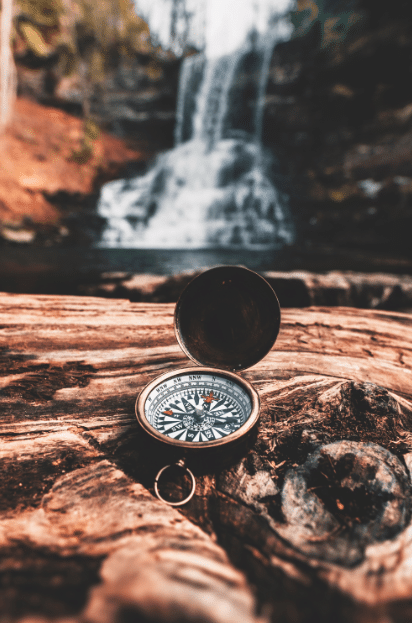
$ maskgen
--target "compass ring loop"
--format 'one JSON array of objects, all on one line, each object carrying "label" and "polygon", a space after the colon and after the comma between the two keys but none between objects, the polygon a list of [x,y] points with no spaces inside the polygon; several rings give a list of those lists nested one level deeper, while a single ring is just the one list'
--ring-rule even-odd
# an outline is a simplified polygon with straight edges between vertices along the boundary
[{"label": "compass ring loop", "polygon": [[[167,504],[175,507],[180,506],[185,504],[191,500],[195,492],[196,486],[196,481],[194,476],[190,469],[184,465],[182,461],[178,461],[177,463],[167,465],[162,468],[158,473],[155,479],[154,484],[154,490],[156,495],[158,499]],[[172,502],[164,498],[160,493],[158,484],[161,477],[164,472],[171,468],[177,466],[186,472],[189,476],[191,481],[191,487],[190,491],[186,497],[181,500],[176,502]]]}]

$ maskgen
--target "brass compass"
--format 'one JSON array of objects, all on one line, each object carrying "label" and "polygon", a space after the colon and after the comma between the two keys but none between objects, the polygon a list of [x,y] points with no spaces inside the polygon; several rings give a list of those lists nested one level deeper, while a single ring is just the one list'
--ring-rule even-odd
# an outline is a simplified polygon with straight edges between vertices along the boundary
[{"label": "brass compass", "polygon": [[248,269],[237,266],[219,266],[204,272],[189,283],[177,303],[174,316],[176,337],[182,349],[197,366],[175,370],[156,378],[143,389],[136,401],[136,417],[143,430],[158,441],[174,447],[182,456],[175,464],[188,473],[191,483],[190,493],[184,499],[174,502],[166,500],[159,492],[159,480],[170,465],[163,466],[155,480],[155,492],[158,497],[172,506],[184,505],[194,495],[195,479],[192,472],[186,465],[195,455],[204,458],[215,456],[219,449],[226,453],[248,440],[258,421],[260,406],[258,394],[251,384],[236,373],[252,366],[266,355],[276,340],[280,324],[280,308],[275,292],[263,277]]}]

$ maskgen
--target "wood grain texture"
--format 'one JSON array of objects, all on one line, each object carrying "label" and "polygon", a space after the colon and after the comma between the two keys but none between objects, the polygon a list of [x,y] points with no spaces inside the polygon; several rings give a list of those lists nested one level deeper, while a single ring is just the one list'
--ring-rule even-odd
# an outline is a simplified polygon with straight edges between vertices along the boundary
[{"label": "wood grain texture", "polygon": [[136,621],[262,621],[289,622],[409,621],[412,590],[412,539],[410,477],[412,461],[412,315],[341,308],[284,309],[279,337],[273,349],[262,361],[242,374],[255,385],[261,397],[262,413],[256,441],[247,453],[226,465],[205,463],[198,471],[196,497],[180,511],[169,508],[150,494],[155,472],[170,459],[166,450],[156,451],[141,435],[134,416],[134,402],[140,389],[159,374],[178,367],[193,366],[178,347],[173,330],[173,305],[74,297],[0,295],[0,456],[3,478],[0,503],[1,588],[0,607],[11,622],[33,615],[42,620],[104,623]]}]

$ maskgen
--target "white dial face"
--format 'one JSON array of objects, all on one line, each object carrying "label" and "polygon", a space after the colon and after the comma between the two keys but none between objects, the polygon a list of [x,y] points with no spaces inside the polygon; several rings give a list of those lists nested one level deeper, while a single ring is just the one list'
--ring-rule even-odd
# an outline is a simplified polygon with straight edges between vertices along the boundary
[{"label": "white dial face", "polygon": [[171,377],[155,386],[147,396],[144,406],[144,414],[150,425],[159,433],[177,441],[197,443],[202,442],[213,442],[228,436],[241,428],[250,417],[252,409],[252,401],[246,389],[239,383],[232,379],[218,373],[201,372],[197,374],[193,371]]}]

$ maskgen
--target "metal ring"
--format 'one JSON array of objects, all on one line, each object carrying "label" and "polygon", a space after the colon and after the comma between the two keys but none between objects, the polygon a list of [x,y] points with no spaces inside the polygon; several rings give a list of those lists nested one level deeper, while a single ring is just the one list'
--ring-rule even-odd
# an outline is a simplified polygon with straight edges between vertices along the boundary
[{"label": "metal ring", "polygon": [[[160,500],[171,506],[180,506],[185,504],[191,500],[195,492],[196,484],[195,478],[192,472],[184,465],[183,461],[178,461],[177,463],[164,466],[158,473],[155,479],[154,484],[154,490],[157,497]],[[162,497],[159,492],[158,485],[159,480],[163,472],[176,465],[180,467],[188,473],[191,479],[192,485],[191,490],[187,497],[180,501],[176,502],[171,502]]]}]

